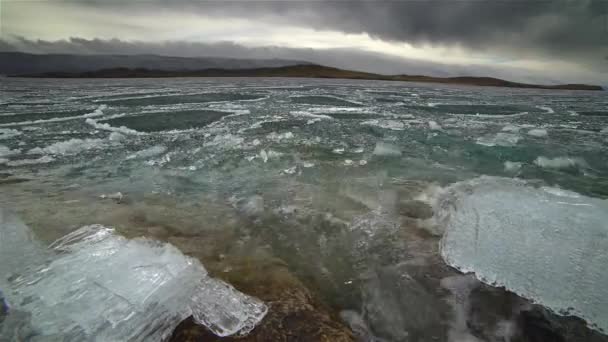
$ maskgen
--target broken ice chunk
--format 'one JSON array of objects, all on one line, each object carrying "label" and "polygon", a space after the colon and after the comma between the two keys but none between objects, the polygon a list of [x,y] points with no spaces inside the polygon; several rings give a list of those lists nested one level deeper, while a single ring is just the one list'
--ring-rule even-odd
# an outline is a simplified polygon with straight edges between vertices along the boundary
[{"label": "broken ice chunk", "polygon": [[523,180],[493,177],[481,177],[469,181],[457,183],[442,191],[434,209],[445,230],[441,243],[441,255],[447,263],[465,272],[474,272],[479,279],[487,283],[504,287],[522,296],[544,305],[559,314],[580,316],[594,328],[608,332],[608,274],[605,270],[608,260],[608,201],[586,196],[562,189],[546,187],[537,188]]},{"label": "broken ice chunk", "polygon": [[257,325],[267,312],[267,307],[262,302],[255,298],[243,294],[230,285],[220,280],[210,278],[206,278],[199,286],[194,293],[191,306],[193,313],[193,317],[196,322],[204,325],[218,336],[226,336],[236,334],[243,335],[248,333]]},{"label": "broken ice chunk", "polygon": [[8,318],[0,321],[0,335],[11,340],[32,334],[46,340],[77,341],[89,340],[110,341],[164,341],[180,322],[192,314],[197,322],[208,325],[209,330],[222,336],[250,331],[266,314],[267,308],[262,302],[239,292],[227,284],[208,277],[206,270],[197,260],[183,255],[178,249],[169,244],[142,238],[130,240],[114,234],[114,229],[98,225],[86,226],[57,240],[46,249],[33,239],[28,228],[12,216],[0,210],[0,255],[3,261],[0,266],[0,285],[7,300],[14,304]]}]

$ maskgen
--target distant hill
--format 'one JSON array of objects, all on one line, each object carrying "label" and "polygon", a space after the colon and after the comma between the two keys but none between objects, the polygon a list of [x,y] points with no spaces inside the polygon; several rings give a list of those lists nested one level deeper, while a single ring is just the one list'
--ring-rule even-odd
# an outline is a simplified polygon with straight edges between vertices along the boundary
[{"label": "distant hill", "polygon": [[209,68],[198,70],[162,70],[143,68],[114,68],[83,72],[54,72],[19,74],[12,76],[50,78],[143,78],[166,77],[280,77],[350,79],[425,82],[482,86],[488,86],[518,88],[554,89],[573,90],[603,90],[602,86],[580,84],[545,85],[518,83],[490,77],[437,77],[413,75],[384,75],[339,69],[319,65],[306,64],[298,65],[241,69],[237,68],[230,69],[224,68]]},{"label": "distant hill", "polygon": [[33,54],[17,52],[0,52],[0,74],[9,75],[31,74],[55,72],[80,73],[105,69],[122,68],[134,69],[141,68],[170,71],[178,71],[198,70],[214,68],[229,69],[269,68],[308,63],[304,61],[273,59],[241,59],[206,57],[194,58],[161,56],[155,55],[84,55],[62,54]]}]

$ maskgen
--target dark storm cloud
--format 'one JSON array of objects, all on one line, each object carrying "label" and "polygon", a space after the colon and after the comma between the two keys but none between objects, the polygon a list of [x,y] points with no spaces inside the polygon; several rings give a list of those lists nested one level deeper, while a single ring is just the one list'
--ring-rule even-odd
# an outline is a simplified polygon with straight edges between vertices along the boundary
[{"label": "dark storm cloud", "polygon": [[86,1],[86,6],[95,7],[125,8],[162,14],[163,10],[174,10],[223,17],[236,17],[264,21],[270,20],[280,25],[294,24],[319,29],[328,29],[351,33],[366,33],[373,37],[385,40],[405,42],[417,45],[437,45],[460,46],[473,50],[511,56],[526,57],[551,56],[552,58],[580,62],[594,67],[605,65],[608,54],[608,0],[439,0],[365,1],[334,0],[302,1],[166,1],[133,1],[127,5],[123,2]]}]

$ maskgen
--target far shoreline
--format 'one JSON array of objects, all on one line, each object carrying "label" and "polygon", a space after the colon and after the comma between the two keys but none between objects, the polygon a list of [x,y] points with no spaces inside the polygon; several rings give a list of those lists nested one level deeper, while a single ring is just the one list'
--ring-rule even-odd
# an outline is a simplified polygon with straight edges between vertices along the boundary
[{"label": "far shoreline", "polygon": [[142,78],[242,78],[246,77],[253,78],[302,78],[364,80],[394,81],[428,83],[490,87],[559,90],[604,91],[603,87],[597,85],[579,84],[568,84],[550,85],[519,83],[491,77],[475,77],[471,76],[449,77],[438,77],[418,75],[384,75],[333,68],[319,65],[294,65],[282,67],[247,69],[209,69],[176,71],[164,70],[117,68],[83,72],[52,72],[29,74],[8,75],[7,77],[26,78],[88,79],[119,79]]}]

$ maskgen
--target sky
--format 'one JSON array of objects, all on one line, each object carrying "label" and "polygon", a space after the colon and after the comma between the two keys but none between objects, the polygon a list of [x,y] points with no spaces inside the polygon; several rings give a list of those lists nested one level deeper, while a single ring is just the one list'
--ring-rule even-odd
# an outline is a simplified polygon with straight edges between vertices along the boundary
[{"label": "sky", "polygon": [[227,1],[177,0],[0,0],[0,50],[15,50],[40,53],[58,52],[79,53],[150,53],[180,56],[212,56],[252,58],[287,58],[380,73],[409,73],[445,75],[486,75],[520,80],[552,82],[608,82],[608,0],[395,0],[391,1],[311,0],[304,1],[286,0],[265,1],[257,0]]}]

